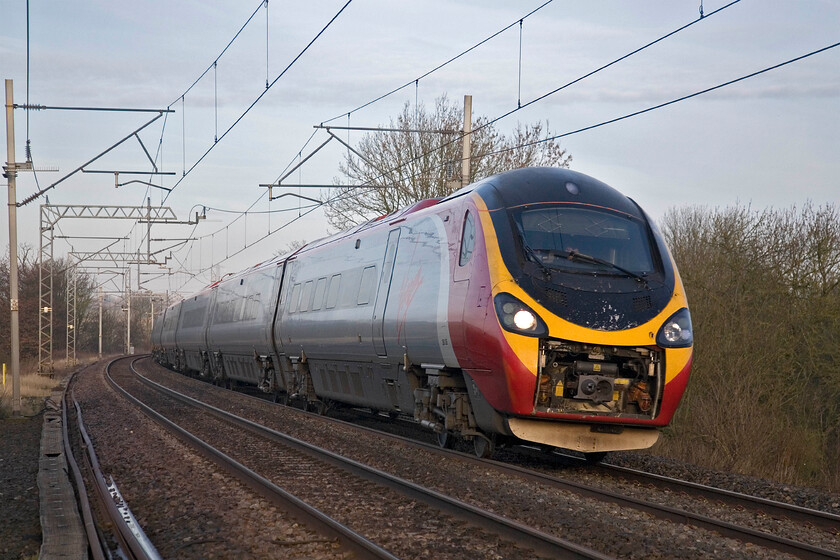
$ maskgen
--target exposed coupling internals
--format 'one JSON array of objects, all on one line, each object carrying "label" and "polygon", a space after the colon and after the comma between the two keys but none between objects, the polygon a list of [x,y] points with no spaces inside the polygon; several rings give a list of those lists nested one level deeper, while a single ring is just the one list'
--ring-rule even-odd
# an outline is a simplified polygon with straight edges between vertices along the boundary
[{"label": "exposed coupling internals", "polygon": [[254,384],[282,401],[299,400],[312,410],[324,411],[329,406],[350,405],[409,416],[436,433],[440,444],[448,447],[457,437],[473,442],[477,455],[487,456],[498,446],[522,441],[579,451],[596,461],[607,451],[648,448],[671,420],[683,394],[691,368],[693,336],[690,314],[679,273],[656,225],[634,201],[594,178],[561,168],[526,168],[503,173],[467,186],[445,198],[424,200],[394,213],[309,244],[296,251],[224,279],[169,307],[155,319],[152,338],[155,360],[178,371],[206,377],[221,383]]}]

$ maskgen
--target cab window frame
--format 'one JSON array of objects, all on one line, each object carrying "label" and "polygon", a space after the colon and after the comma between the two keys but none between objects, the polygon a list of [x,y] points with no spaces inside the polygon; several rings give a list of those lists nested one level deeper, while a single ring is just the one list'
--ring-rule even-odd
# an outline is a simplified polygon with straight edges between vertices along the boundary
[{"label": "cab window frame", "polygon": [[475,251],[475,243],[476,231],[475,220],[472,214],[472,211],[468,209],[465,214],[462,224],[460,247],[459,254],[459,266],[463,267],[469,264]]}]

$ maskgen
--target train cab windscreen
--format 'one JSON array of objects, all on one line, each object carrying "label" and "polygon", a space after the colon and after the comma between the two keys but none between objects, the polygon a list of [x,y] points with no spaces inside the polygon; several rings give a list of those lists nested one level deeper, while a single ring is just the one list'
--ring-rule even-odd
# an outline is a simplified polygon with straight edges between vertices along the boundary
[{"label": "train cab windscreen", "polygon": [[593,273],[647,275],[655,270],[646,224],[640,219],[599,210],[584,208],[552,205],[543,207],[529,207],[514,212],[512,216],[520,233],[522,244],[528,258],[549,269],[570,273]]}]

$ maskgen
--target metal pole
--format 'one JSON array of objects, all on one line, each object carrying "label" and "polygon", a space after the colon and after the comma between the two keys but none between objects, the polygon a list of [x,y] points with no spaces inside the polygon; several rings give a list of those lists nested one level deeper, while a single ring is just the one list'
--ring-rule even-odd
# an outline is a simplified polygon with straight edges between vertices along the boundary
[{"label": "metal pole", "polygon": [[70,350],[71,332],[71,326],[73,319],[72,313],[73,309],[71,298],[72,298],[71,279],[72,272],[71,271],[72,267],[70,267],[65,270],[65,280],[66,314],[65,329],[66,339],[65,352],[66,358],[65,363],[68,368],[71,364]]},{"label": "metal pole", "polygon": [[102,288],[101,285],[98,289],[99,293],[99,330],[99,340],[98,353],[98,357],[101,361],[102,355],[102,329],[103,307],[103,299]]},{"label": "metal pole", "polygon": [[76,323],[77,307],[76,303],[77,295],[77,266],[75,264],[65,269],[66,285],[67,319],[66,334],[66,366],[71,367],[76,365]]},{"label": "metal pole", "polygon": [[[151,261],[151,252],[150,248],[151,240],[151,201],[150,197],[147,197],[147,215],[146,217],[148,222],[147,225],[147,261]],[[138,278],[138,290],[140,286],[139,281],[139,275]],[[138,271],[139,269],[139,263],[138,265]]]},{"label": "metal pole", "polygon": [[472,95],[464,95],[464,125],[462,147],[463,145],[462,162],[462,175],[461,182],[462,186],[466,185],[470,183],[471,165],[471,133]]},{"label": "metal pole", "polygon": [[76,350],[76,336],[77,332],[76,328],[77,324],[77,291],[78,271],[76,265],[73,268],[73,284],[72,288],[73,298],[73,321],[72,328],[73,332],[72,341],[72,366],[77,365]]},{"label": "metal pole", "polygon": [[131,339],[131,300],[130,277],[130,270],[127,270],[125,275],[126,281],[127,314],[126,321],[127,326],[126,339],[126,348],[125,353],[130,355]]},{"label": "metal pole", "polygon": [[17,167],[15,161],[13,99],[13,81],[6,78],[5,83],[6,117],[7,154],[7,164],[5,168],[5,175],[8,180],[9,243],[10,289],[10,319],[11,351],[11,367],[13,382],[12,414],[16,417],[21,416],[20,375],[20,355],[19,312],[17,234],[16,211],[17,206],[16,195],[16,183]]},{"label": "metal pole", "polygon": [[152,347],[151,332],[153,328],[154,318],[155,317],[154,312],[154,295],[150,299],[150,324],[149,333],[150,331],[149,349],[151,350]]}]

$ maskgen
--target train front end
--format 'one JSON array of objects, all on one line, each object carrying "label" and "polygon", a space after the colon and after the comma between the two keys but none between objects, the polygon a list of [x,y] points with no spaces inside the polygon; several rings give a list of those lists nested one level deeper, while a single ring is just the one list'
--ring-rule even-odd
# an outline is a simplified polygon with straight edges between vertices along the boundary
[{"label": "train front end", "polygon": [[657,441],[660,428],[669,424],[685,390],[692,362],[693,335],[689,310],[679,275],[660,233],[644,212],[630,199],[591,177],[562,169],[540,168],[497,175],[474,190],[485,242],[497,341],[493,346],[505,376],[477,377],[476,382],[495,408],[505,415],[509,432],[520,439],[595,454],[609,451],[648,448]]}]

